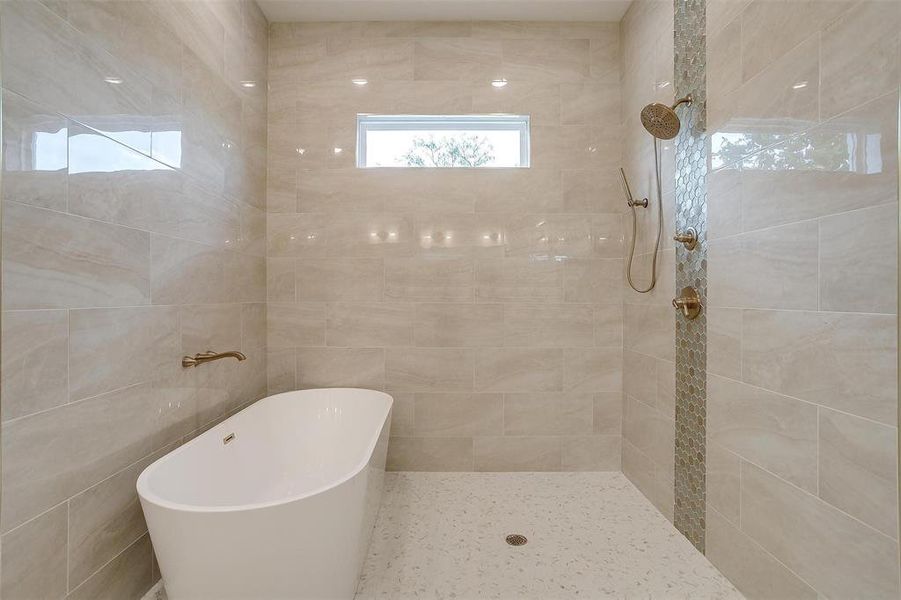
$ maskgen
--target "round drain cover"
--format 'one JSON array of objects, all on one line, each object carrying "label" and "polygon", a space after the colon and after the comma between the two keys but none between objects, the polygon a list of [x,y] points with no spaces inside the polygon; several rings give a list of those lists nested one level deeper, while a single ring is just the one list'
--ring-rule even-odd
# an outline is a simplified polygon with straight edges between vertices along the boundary
[{"label": "round drain cover", "polygon": [[525,545],[528,541],[526,537],[520,534],[511,534],[506,536],[506,541],[509,545],[514,546],[520,546]]}]

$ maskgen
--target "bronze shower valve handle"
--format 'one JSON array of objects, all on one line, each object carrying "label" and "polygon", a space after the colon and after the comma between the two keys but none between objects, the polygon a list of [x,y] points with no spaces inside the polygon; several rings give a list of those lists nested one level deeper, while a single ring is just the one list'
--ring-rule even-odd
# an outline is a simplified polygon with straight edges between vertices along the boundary
[{"label": "bronze shower valve handle", "polygon": [[690,227],[683,233],[677,233],[673,239],[678,242],[682,243],[687,250],[692,250],[697,246],[698,240],[697,232],[694,228]]},{"label": "bronze shower valve handle", "polygon": [[696,290],[691,287],[684,287],[681,293],[681,296],[673,299],[672,302],[673,307],[679,310],[686,319],[693,320],[701,313],[701,302]]}]

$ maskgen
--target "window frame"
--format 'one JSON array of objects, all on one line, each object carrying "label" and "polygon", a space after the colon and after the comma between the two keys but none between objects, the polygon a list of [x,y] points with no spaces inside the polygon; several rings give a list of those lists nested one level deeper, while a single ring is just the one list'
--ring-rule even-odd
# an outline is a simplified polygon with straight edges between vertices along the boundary
[{"label": "window frame", "polygon": [[[394,115],[359,113],[357,117],[356,167],[362,169],[385,168],[415,169],[430,168],[510,169],[531,168],[531,115],[505,114],[419,115]],[[367,149],[366,132],[371,131],[413,131],[416,130],[446,131],[451,130],[482,131],[518,131],[520,135],[520,164],[516,166],[453,167],[370,166],[366,164]]]}]

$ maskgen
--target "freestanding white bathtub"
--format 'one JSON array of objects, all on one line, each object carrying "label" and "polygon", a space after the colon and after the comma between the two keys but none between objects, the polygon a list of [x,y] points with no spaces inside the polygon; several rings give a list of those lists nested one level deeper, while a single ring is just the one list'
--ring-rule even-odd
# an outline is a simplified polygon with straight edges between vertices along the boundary
[{"label": "freestanding white bathtub", "polygon": [[148,466],[138,479],[137,488],[169,600],[224,600],[353,599],[382,494],[392,398],[381,392],[358,389],[320,389],[282,393],[259,401]]}]

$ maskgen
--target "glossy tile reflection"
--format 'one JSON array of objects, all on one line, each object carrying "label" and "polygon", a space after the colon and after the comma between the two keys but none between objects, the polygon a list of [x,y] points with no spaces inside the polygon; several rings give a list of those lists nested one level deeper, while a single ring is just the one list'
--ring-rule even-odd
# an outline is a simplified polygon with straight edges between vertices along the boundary
[{"label": "glossy tile reflection", "polygon": [[[388,462],[393,469],[494,469],[503,467],[538,470],[619,468],[619,428],[600,418],[595,428],[592,394],[621,391],[622,320],[620,278],[623,236],[617,187],[609,184],[619,159],[618,31],[611,23],[277,23],[271,27],[270,66],[268,250],[269,300],[279,302],[273,323],[282,323],[286,333],[272,331],[279,366],[271,371],[270,389],[365,382],[404,397],[412,408],[403,427],[393,429]],[[356,114],[529,114],[531,119],[531,169],[353,169]],[[546,430],[503,427],[503,418],[540,419],[539,407],[522,408],[514,396],[531,392],[564,402],[579,396],[578,425]],[[340,356],[366,356],[362,375],[340,361]]]},{"label": "glossy tile reflection", "polygon": [[[620,22],[419,21],[269,22],[254,0],[8,1],[0,3],[2,98],[2,428],[0,596],[7,600],[140,598],[161,576],[133,485],[143,467],[262,396],[295,389],[346,386],[384,390],[394,397],[388,469],[444,473],[389,474],[386,502],[360,587],[360,597],[628,597],[894,598],[901,593],[898,567],[897,354],[898,135],[901,9],[886,0],[774,0],[632,1]],[[357,169],[357,114],[490,115],[530,115],[530,168]],[[662,224],[653,210],[637,209],[637,240],[617,177],[624,167],[636,197],[656,199],[654,144],[639,121],[640,108],[694,91],[681,139],[660,143]],[[672,300],[684,285],[701,288],[706,339],[674,317]],[[248,358],[185,371],[178,359],[206,350],[243,352]],[[656,259],[657,287],[643,295],[624,284],[629,242],[635,242],[635,280],[646,286]],[[689,223],[701,232],[701,247],[691,255],[671,239]],[[522,530],[532,541],[511,556],[501,534]],[[708,50],[689,61],[674,40]],[[706,78],[706,97],[683,84]],[[713,567],[667,520],[691,536]]]},{"label": "glossy tile reflection", "polygon": [[[4,598],[139,598],[159,576],[134,489],[134,478],[147,462],[223,416],[266,394],[265,319],[253,315],[265,313],[265,188],[267,45],[267,23],[255,3],[67,2],[10,1],[0,6],[3,73],[3,347],[2,592]],[[204,350],[208,343],[227,344],[249,355],[240,367],[184,375],[176,362],[179,355]],[[233,335],[209,336],[204,328],[230,330]],[[199,318],[225,310],[228,320]],[[241,79],[259,83],[253,89],[239,86]]]},{"label": "glossy tile reflection", "polygon": [[[710,1],[708,18],[717,18],[717,31],[707,31],[717,41],[731,36],[743,51],[717,57],[726,42],[710,47],[711,60],[723,60],[720,82],[709,97],[712,181],[709,268],[712,378],[709,441],[716,454],[710,472],[708,557],[746,594],[759,597],[897,596],[899,592],[897,555],[897,357],[898,85],[899,11],[896,5],[877,1],[809,3],[767,2],[730,3]],[[743,74],[739,80],[725,78],[729,70]]]}]

